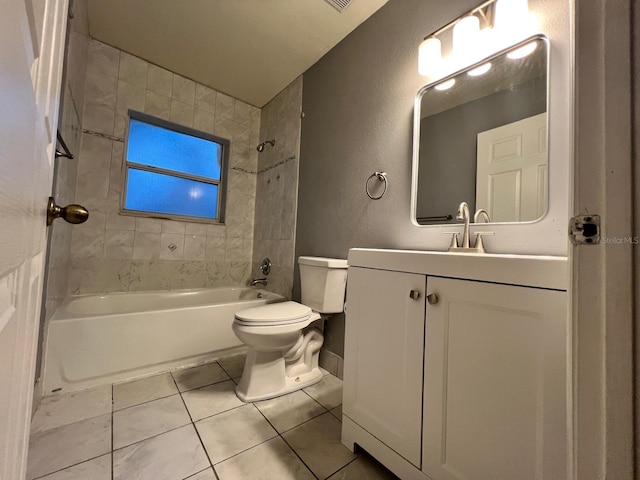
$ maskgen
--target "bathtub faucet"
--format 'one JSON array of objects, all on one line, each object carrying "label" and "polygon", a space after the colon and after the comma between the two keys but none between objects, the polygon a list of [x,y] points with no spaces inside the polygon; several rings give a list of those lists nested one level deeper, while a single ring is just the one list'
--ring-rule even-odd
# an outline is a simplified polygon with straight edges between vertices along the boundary
[{"label": "bathtub faucet", "polygon": [[264,278],[259,278],[253,279],[250,283],[251,286],[255,286],[260,285],[266,286],[268,281],[266,277]]}]

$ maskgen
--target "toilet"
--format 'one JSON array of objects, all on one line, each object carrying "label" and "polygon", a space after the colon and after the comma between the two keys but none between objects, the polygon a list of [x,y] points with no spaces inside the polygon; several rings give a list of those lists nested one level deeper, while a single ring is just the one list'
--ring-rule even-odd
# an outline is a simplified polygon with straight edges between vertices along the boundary
[{"label": "toilet", "polygon": [[303,334],[302,330],[314,321],[322,318],[328,314],[343,312],[347,273],[347,260],[328,258],[301,256],[298,260],[301,282],[301,303],[290,301],[265,305],[236,312],[232,328],[236,336],[249,347],[242,377],[236,388],[237,397],[246,403],[277,397],[304,388],[320,381],[323,375],[318,366],[319,351],[323,343],[323,334],[315,327]]}]

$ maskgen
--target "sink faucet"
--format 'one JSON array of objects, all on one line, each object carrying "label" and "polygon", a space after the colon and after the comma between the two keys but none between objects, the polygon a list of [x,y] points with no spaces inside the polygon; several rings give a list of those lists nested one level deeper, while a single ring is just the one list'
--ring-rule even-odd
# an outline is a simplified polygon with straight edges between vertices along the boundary
[{"label": "sink faucet", "polygon": [[491,221],[490,217],[488,213],[485,209],[479,209],[475,212],[474,217],[474,223],[479,223],[478,221],[482,215],[484,217],[485,223],[490,223]]},{"label": "sink faucet", "polygon": [[255,278],[257,279],[253,279],[250,283],[250,286],[254,286],[261,285],[266,286],[267,284],[267,278]]},{"label": "sink faucet", "polygon": [[[448,251],[452,252],[467,253],[485,253],[485,249],[483,243],[483,235],[493,235],[493,232],[476,232],[476,236],[475,243],[473,247],[470,246],[470,213],[468,205],[466,202],[462,202],[459,207],[456,218],[464,221],[464,226],[462,244],[458,245],[458,232],[452,233],[453,236]],[[489,216],[485,210],[481,209],[474,215],[474,221],[476,221],[480,215],[485,215],[487,220],[489,220]]]},{"label": "sink faucet", "polygon": [[470,222],[470,213],[468,204],[466,202],[462,202],[458,209],[456,219],[464,221],[464,228],[463,233],[462,248],[469,248],[470,246],[469,234]]}]

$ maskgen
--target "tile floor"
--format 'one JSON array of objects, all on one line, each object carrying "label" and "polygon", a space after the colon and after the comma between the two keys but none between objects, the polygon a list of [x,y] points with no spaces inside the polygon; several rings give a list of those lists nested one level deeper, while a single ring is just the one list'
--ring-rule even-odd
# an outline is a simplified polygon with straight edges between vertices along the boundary
[{"label": "tile floor", "polygon": [[319,384],[275,399],[246,404],[237,399],[234,389],[244,366],[244,355],[234,355],[209,364],[128,382],[44,398],[33,419],[29,451],[27,479],[58,480],[213,480],[271,479],[392,480],[396,477],[365,454],[353,454],[340,443],[342,381],[327,373]]}]

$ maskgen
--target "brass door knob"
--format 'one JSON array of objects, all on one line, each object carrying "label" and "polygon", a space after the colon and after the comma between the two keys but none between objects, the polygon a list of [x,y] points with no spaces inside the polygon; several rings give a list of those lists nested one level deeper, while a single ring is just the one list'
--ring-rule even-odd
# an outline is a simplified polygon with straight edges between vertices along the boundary
[{"label": "brass door knob", "polygon": [[62,218],[66,221],[73,224],[79,224],[84,222],[89,218],[89,213],[87,209],[81,205],[73,204],[68,205],[65,207],[61,207],[55,204],[55,201],[53,197],[49,197],[47,212],[47,226],[50,226],[56,218]]},{"label": "brass door knob", "polygon": [[415,290],[411,290],[409,294],[409,297],[414,300],[418,300],[419,299],[421,295],[419,291]]},{"label": "brass door knob", "polygon": [[439,300],[437,295],[435,293],[427,295],[427,302],[432,305],[433,305],[437,304]]}]

